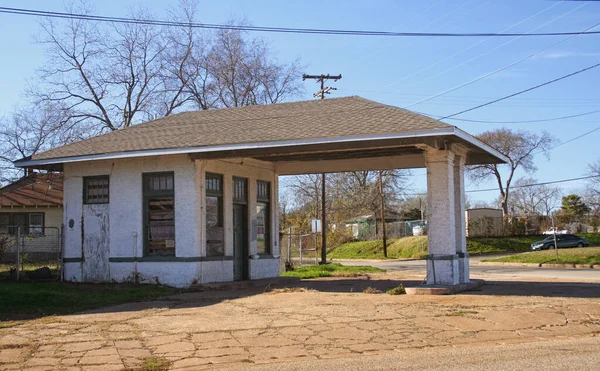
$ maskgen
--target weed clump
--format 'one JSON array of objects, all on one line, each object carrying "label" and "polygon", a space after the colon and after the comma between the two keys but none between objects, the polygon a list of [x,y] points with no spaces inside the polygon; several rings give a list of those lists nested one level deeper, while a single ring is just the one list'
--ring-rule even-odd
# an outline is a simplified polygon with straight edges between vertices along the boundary
[{"label": "weed clump", "polygon": [[386,293],[389,295],[401,295],[406,294],[406,291],[404,286],[402,285],[404,284],[400,284],[400,285],[392,289],[387,290]]},{"label": "weed clump", "polygon": [[367,287],[367,288],[363,290],[363,293],[368,294],[380,294],[383,292],[375,288],[371,287]]}]

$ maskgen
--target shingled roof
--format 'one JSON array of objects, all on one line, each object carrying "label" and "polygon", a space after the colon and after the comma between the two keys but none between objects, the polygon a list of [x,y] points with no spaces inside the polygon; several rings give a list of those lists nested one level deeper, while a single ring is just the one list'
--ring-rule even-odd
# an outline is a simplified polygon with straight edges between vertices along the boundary
[{"label": "shingled roof", "polygon": [[63,203],[63,175],[55,173],[32,173],[27,176],[20,179],[4,187],[0,188],[0,207],[62,207]]},{"label": "shingled roof", "polygon": [[385,135],[404,133],[429,133],[453,134],[454,127],[423,115],[399,108],[353,96],[349,97],[241,107],[180,113],[56,148],[16,162],[17,166],[23,167],[89,159],[114,158],[113,154],[125,154],[129,157],[163,154],[204,152],[222,150],[226,147],[230,149],[249,148],[254,145],[259,144],[265,147],[301,142],[308,143],[318,140],[331,143],[336,141]]}]

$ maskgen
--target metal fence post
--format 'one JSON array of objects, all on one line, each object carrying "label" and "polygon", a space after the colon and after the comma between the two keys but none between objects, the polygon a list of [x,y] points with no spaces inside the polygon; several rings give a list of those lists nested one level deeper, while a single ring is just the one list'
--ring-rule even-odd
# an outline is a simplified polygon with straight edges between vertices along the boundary
[{"label": "metal fence post", "polygon": [[291,252],[292,246],[292,227],[289,227],[288,247],[287,255],[288,257],[288,261],[291,265],[292,260],[292,256]]},{"label": "metal fence post", "polygon": [[299,250],[300,262],[301,266],[303,264],[302,259],[302,235],[300,235],[299,238]]},{"label": "metal fence post", "polygon": [[19,281],[20,279],[20,248],[21,232],[21,228],[20,225],[17,229],[16,247],[15,252],[16,250],[16,280]]}]

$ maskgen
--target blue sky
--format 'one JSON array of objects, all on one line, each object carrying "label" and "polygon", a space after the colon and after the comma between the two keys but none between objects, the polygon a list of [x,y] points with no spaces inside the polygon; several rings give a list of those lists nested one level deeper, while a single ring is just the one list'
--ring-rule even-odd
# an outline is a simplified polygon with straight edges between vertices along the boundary
[{"label": "blue sky", "polygon": [[[310,74],[330,73],[343,75],[343,80],[331,84],[339,89],[332,96],[358,95],[387,104],[403,107],[447,90],[512,63],[568,37],[479,38],[402,38],[277,34],[262,34],[270,43],[277,57],[283,60],[300,59]],[[200,22],[223,23],[232,18],[245,18],[255,26],[269,26],[427,32],[551,32],[584,30],[600,22],[600,2],[528,0],[336,1],[200,1]],[[600,35],[576,37],[503,71],[468,86],[410,108],[427,114],[444,116],[544,82],[600,62]],[[577,114],[600,109],[600,67],[532,92],[459,116],[464,119],[506,121],[536,120]],[[43,47],[32,42],[39,29],[34,17],[0,14],[0,114],[8,114],[22,99],[27,81],[34,83],[34,70],[43,63]],[[552,150],[550,160],[538,155],[536,162],[539,169],[533,176],[541,182],[583,176],[587,171],[587,164],[599,158],[596,148],[600,131]],[[572,119],[529,124],[506,124],[510,128],[536,131],[546,130],[563,142],[600,126],[600,113]],[[138,0],[93,2],[97,15],[126,16],[129,10],[139,4]],[[58,1],[4,0],[2,6],[55,11],[63,11],[63,3]],[[446,120],[471,134],[502,127],[498,124],[472,123]],[[157,18],[165,18],[167,7],[176,2],[151,0],[143,2]],[[425,189],[425,170],[414,170],[413,187],[417,192]],[[473,193],[471,199],[488,201],[497,197],[497,192]],[[476,185],[467,182],[468,190],[494,187],[493,181]],[[306,99],[310,99],[317,86],[314,82],[306,82]],[[563,183],[565,190],[582,188],[585,182]]]}]

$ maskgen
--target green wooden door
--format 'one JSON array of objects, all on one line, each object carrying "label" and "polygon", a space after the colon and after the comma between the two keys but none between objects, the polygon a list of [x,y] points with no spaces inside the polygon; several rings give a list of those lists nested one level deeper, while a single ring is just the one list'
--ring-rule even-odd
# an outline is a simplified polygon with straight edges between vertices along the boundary
[{"label": "green wooden door", "polygon": [[247,227],[247,206],[242,204],[233,204],[233,241],[234,273],[234,280],[244,280],[248,279],[248,250]]}]

